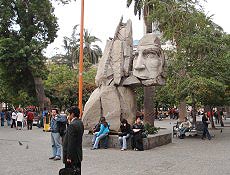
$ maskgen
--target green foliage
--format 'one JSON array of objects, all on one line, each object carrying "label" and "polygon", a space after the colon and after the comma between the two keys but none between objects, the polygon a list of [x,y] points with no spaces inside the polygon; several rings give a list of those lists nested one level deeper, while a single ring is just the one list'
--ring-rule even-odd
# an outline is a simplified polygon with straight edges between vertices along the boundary
[{"label": "green foliage", "polygon": [[[53,7],[49,0],[38,1],[36,0],[29,1],[13,0],[1,0],[0,5],[1,9],[0,14],[0,68],[2,72],[2,78],[7,86],[7,93],[14,97],[21,96],[23,100],[25,96],[32,97],[36,97],[34,77],[45,77],[47,73],[45,65],[45,59],[42,54],[42,50],[56,38],[57,26],[57,20],[53,13]],[[3,101],[10,100],[6,95]]]},{"label": "green foliage", "polygon": [[[152,23],[156,21],[159,23],[158,29],[163,33],[163,41],[171,40],[176,49],[168,52],[168,68],[167,72],[168,76],[166,86],[157,88],[157,96],[156,98],[159,103],[176,104],[181,100],[186,99],[194,103],[198,103],[216,105],[220,105],[229,104],[229,98],[230,70],[229,72],[230,60],[230,42],[229,35],[225,34],[221,28],[213,22],[210,16],[206,16],[199,1],[188,0],[186,1],[177,1],[171,0],[167,1],[161,0],[133,0],[137,4],[134,8],[134,10],[148,9],[148,22]],[[132,2],[132,0],[127,0],[128,7]],[[140,7],[136,8],[139,3]]]},{"label": "green foliage", "polygon": [[[70,69],[67,65],[63,65],[51,64],[49,65],[48,66],[49,72],[47,80],[45,82],[45,88],[47,96],[51,99],[51,101],[52,105],[57,106],[62,109],[70,106],[75,104],[76,106],[78,99],[78,70]],[[96,87],[95,82],[94,84],[94,79],[96,75],[96,68],[88,63],[88,65],[86,62],[85,67],[85,71],[83,74],[83,104],[85,104],[91,94]]]},{"label": "green foliage", "polygon": [[157,134],[160,128],[158,128],[153,126],[148,123],[147,122],[144,126],[146,131],[149,133],[147,134]]}]

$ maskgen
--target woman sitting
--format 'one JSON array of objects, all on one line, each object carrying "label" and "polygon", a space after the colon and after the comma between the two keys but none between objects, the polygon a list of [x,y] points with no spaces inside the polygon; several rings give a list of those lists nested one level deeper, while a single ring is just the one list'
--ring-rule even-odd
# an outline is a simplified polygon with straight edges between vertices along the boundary
[{"label": "woman sitting", "polygon": [[120,143],[121,149],[121,151],[123,151],[127,149],[127,140],[130,136],[131,128],[130,124],[128,123],[126,119],[122,119],[121,121],[120,130],[121,132],[118,133],[119,138],[118,138]]},{"label": "woman sitting", "polygon": [[92,141],[93,147],[92,149],[98,149],[98,145],[101,139],[102,139],[108,136],[109,132],[109,123],[107,123],[105,117],[101,117],[101,121],[100,128],[99,132],[95,134]]},{"label": "woman sitting", "polygon": [[136,120],[132,128],[133,137],[132,138],[132,146],[133,150],[138,151],[142,151],[144,150],[143,145],[143,139],[142,134],[144,131],[144,125],[142,124],[141,117],[139,116],[137,116]]}]

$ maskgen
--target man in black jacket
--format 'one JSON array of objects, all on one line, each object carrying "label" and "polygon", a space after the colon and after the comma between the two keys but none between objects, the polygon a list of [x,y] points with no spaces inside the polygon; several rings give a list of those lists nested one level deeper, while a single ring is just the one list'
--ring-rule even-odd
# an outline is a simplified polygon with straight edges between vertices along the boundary
[{"label": "man in black jacket", "polygon": [[204,113],[202,118],[203,128],[203,133],[202,138],[203,140],[206,136],[207,134],[208,139],[211,140],[211,136],[208,130],[208,126],[209,122],[207,117],[205,113]]},{"label": "man in black jacket", "polygon": [[70,124],[67,129],[66,134],[64,139],[63,148],[63,162],[65,165],[65,167],[75,167],[80,173],[81,175],[81,163],[83,155],[82,154],[82,138],[84,131],[84,127],[82,122],[79,118],[80,112],[78,108],[74,106],[69,109],[68,108]]}]

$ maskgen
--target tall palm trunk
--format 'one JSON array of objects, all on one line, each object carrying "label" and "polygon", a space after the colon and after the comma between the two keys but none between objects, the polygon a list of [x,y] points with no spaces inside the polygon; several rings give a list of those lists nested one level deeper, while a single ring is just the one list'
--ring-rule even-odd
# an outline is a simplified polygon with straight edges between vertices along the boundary
[{"label": "tall palm trunk", "polygon": [[[149,124],[153,126],[154,126],[154,103],[155,91],[155,87],[153,86],[149,86],[151,87],[144,87],[144,112],[145,114],[144,118],[144,122]],[[144,17],[145,27],[146,29],[145,33],[152,33],[152,22],[149,22],[147,19],[149,12],[149,7],[145,7],[144,10]]]}]

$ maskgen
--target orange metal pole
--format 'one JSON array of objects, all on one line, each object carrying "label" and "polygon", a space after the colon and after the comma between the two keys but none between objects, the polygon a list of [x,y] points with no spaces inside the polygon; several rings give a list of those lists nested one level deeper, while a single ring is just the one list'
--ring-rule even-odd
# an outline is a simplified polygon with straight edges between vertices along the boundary
[{"label": "orange metal pole", "polygon": [[83,108],[82,100],[83,94],[83,55],[84,57],[83,52],[83,39],[84,23],[84,0],[81,0],[81,15],[80,32],[80,49],[79,66],[79,100],[78,98],[79,103],[78,103],[80,111],[80,117],[82,116]]}]

